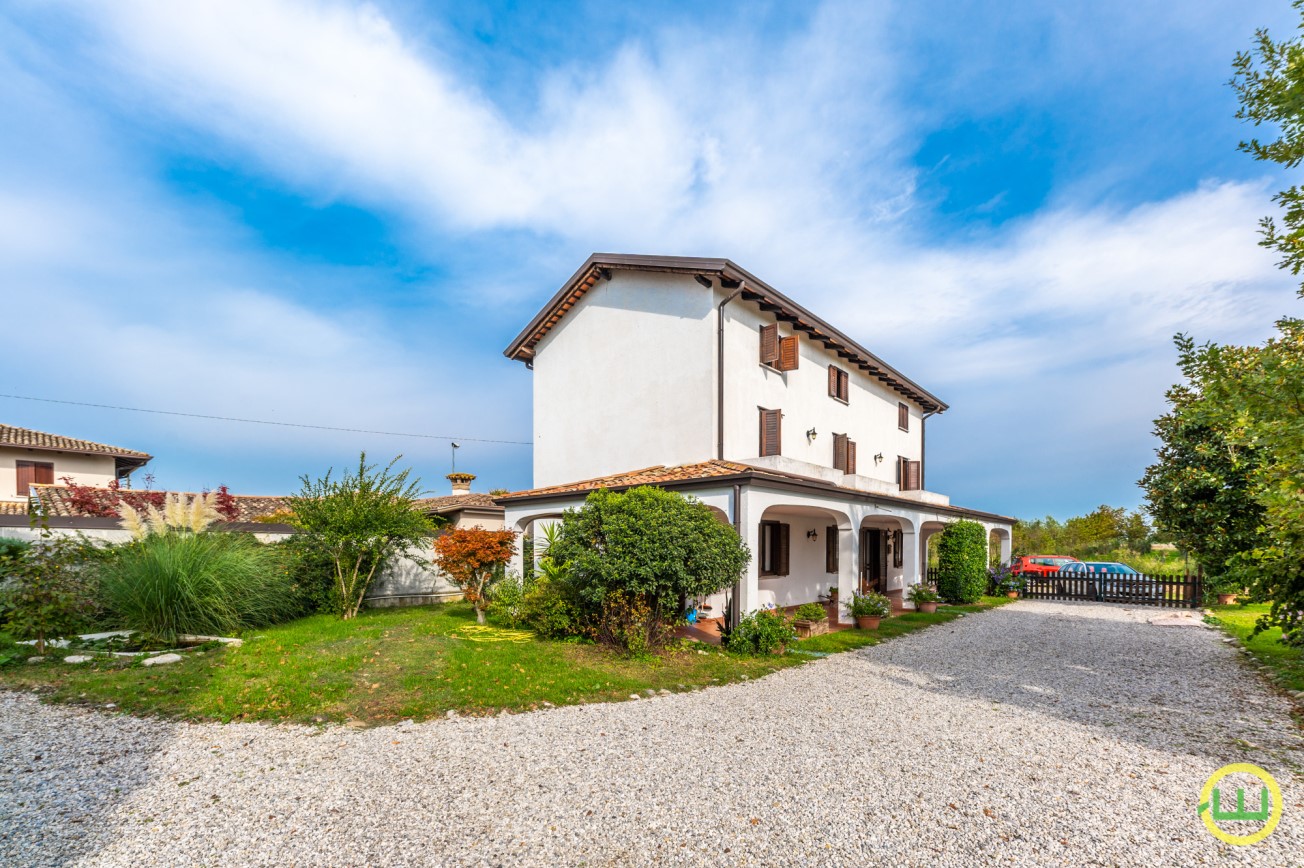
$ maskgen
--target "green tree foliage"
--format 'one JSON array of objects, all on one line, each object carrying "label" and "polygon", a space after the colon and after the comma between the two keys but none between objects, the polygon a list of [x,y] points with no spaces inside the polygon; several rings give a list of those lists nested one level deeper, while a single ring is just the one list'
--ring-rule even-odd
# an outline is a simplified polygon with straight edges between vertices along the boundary
[{"label": "green tree foliage", "polygon": [[97,610],[97,592],[93,564],[104,556],[104,549],[81,537],[55,536],[46,531],[39,540],[29,545],[6,547],[4,570],[7,579],[0,593],[0,610],[9,632],[19,639],[35,639],[37,654],[44,654],[47,641],[75,635],[89,625]]},{"label": "green tree foliage", "polygon": [[294,592],[275,547],[259,543],[252,534],[219,532],[173,532],[152,534],[116,550],[100,569],[101,596],[115,624],[169,644],[182,635],[229,635],[255,627],[281,622],[299,614]]},{"label": "green tree foliage", "polygon": [[420,480],[408,480],[410,470],[393,471],[401,455],[382,469],[368,464],[363,452],[357,470],[333,480],[331,471],[317,481],[303,476],[301,491],[289,499],[290,523],[308,536],[313,546],[328,555],[332,563],[340,617],[347,619],[355,616],[376,573],[397,556],[411,554],[431,537],[436,527],[435,522],[416,508]]},{"label": "green tree foliage", "polygon": [[948,524],[939,537],[938,591],[944,599],[954,603],[966,604],[977,602],[986,590],[988,581],[986,558],[986,531],[982,524],[971,521],[963,520]]},{"label": "green tree foliage", "polygon": [[[1207,430],[1209,490],[1229,503],[1232,514],[1225,527],[1212,529],[1211,537],[1220,530],[1229,539],[1209,542],[1220,572],[1273,605],[1259,627],[1281,626],[1286,642],[1304,643],[1304,320],[1285,319],[1278,322],[1279,335],[1257,348],[1206,344],[1197,348],[1188,337],[1178,336],[1179,364],[1188,383],[1170,415]],[[1170,477],[1182,478],[1171,470],[1172,457],[1161,448],[1160,461],[1143,480],[1148,496],[1171,506],[1165,514],[1165,524],[1198,527],[1206,504],[1174,498],[1161,484]]]},{"label": "green tree foliage", "polygon": [[[1251,50],[1238,53],[1234,61],[1234,75],[1230,83],[1241,102],[1236,116],[1258,127],[1265,124],[1276,129],[1277,137],[1266,141],[1256,137],[1240,142],[1239,149],[1258,160],[1274,162],[1288,169],[1297,168],[1304,158],[1304,42],[1300,36],[1278,42],[1272,39],[1266,29],[1260,29]],[[1261,221],[1262,245],[1278,251],[1282,257],[1280,265],[1298,276],[1304,266],[1304,193],[1297,184],[1274,195],[1274,201],[1283,209],[1281,227],[1269,216]],[[1292,5],[1301,14],[1304,31],[1304,0],[1296,0]]]},{"label": "green tree foliage", "polygon": [[679,620],[684,599],[714,593],[735,583],[749,560],[749,552],[732,528],[718,521],[708,506],[656,487],[638,487],[623,493],[601,490],[591,493],[581,509],[566,511],[556,539],[548,548],[548,559],[564,566],[579,602],[599,616],[608,595],[620,592],[624,608],[634,604],[629,595],[642,599],[653,623],[665,625]]},{"label": "green tree foliage", "polygon": [[1019,555],[1042,554],[1057,554],[1089,559],[1120,550],[1141,553],[1149,549],[1152,531],[1144,515],[1138,511],[1128,512],[1125,508],[1102,505],[1091,513],[1061,522],[1050,516],[1040,519],[1019,521],[1014,528],[1012,545],[1013,553]]}]

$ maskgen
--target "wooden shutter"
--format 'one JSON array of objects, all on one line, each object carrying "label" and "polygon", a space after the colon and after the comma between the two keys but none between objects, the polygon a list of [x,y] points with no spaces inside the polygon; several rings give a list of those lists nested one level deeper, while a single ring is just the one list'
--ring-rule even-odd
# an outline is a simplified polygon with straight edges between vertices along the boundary
[{"label": "wooden shutter", "polygon": [[782,414],[780,410],[772,410],[761,408],[760,413],[760,453],[762,457],[781,454],[781,422]]},{"label": "wooden shutter", "polygon": [[826,527],[826,572],[836,574],[839,572],[839,531],[836,525]]},{"label": "wooden shutter", "polygon": [[900,530],[894,530],[892,536],[893,558],[893,567],[903,567],[903,532]]},{"label": "wooden shutter", "polygon": [[839,369],[833,365],[828,366],[828,393],[830,397],[841,397],[839,391]]},{"label": "wooden shutter", "polygon": [[847,452],[845,473],[854,475],[857,471],[856,468],[856,443],[848,440],[846,448]]},{"label": "wooden shutter", "polygon": [[896,475],[895,482],[901,486],[904,491],[904,485],[905,473],[904,469],[906,460],[904,456],[898,456],[896,463]]},{"label": "wooden shutter", "polygon": [[849,372],[840,369],[839,374],[839,397],[843,400],[849,402]]},{"label": "wooden shutter", "polygon": [[833,468],[848,473],[848,445],[849,441],[846,434],[833,434]]},{"label": "wooden shutter", "polygon": [[774,555],[774,574],[778,576],[785,576],[789,574],[790,526],[786,523],[780,523],[777,528],[776,543]]},{"label": "wooden shutter", "polygon": [[901,430],[909,430],[909,409],[907,405],[899,402],[898,409],[898,425]]},{"label": "wooden shutter", "polygon": [[775,365],[779,360],[779,341],[777,324],[761,326],[760,331],[760,363],[768,365]]},{"label": "wooden shutter", "polygon": [[29,486],[35,483],[35,466],[33,462],[25,461],[16,461],[16,474],[17,478],[16,491],[17,495],[25,497],[29,495]]},{"label": "wooden shutter", "polygon": [[798,337],[794,335],[782,338],[779,342],[779,361],[778,368],[782,371],[791,371],[797,369],[799,364]]},{"label": "wooden shutter", "polygon": [[902,490],[920,490],[920,462],[904,460],[903,465],[904,470],[903,477]]}]

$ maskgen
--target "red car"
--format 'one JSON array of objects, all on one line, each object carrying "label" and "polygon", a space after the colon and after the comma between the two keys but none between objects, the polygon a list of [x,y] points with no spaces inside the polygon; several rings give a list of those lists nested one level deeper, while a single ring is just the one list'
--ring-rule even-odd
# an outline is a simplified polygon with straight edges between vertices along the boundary
[{"label": "red car", "polygon": [[1045,575],[1059,572],[1066,565],[1072,563],[1080,563],[1079,559],[1067,556],[1043,555],[1026,555],[1012,558],[1010,567],[1013,574]]}]

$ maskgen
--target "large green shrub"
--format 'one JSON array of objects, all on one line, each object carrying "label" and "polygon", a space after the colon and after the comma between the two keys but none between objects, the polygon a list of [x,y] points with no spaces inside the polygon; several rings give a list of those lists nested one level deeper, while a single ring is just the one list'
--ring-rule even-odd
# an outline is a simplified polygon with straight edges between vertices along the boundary
[{"label": "large green shrub", "polygon": [[940,536],[938,568],[938,592],[943,598],[952,603],[967,604],[977,602],[986,590],[988,581],[986,558],[986,529],[980,523],[963,520],[948,524]]},{"label": "large green shrub", "polygon": [[117,625],[169,643],[182,634],[225,635],[284,620],[296,614],[295,594],[275,548],[261,544],[250,534],[217,532],[153,534],[119,549],[100,569],[102,599]]},{"label": "large green shrub", "polygon": [[711,510],[701,503],[655,487],[638,487],[623,493],[601,490],[591,493],[582,508],[565,512],[556,541],[549,548],[549,558],[566,566],[576,599],[594,616],[600,617],[605,599],[612,594],[632,595],[647,606],[652,624],[671,625],[682,617],[684,599],[712,594],[735,583],[751,555],[731,527],[719,521]]}]

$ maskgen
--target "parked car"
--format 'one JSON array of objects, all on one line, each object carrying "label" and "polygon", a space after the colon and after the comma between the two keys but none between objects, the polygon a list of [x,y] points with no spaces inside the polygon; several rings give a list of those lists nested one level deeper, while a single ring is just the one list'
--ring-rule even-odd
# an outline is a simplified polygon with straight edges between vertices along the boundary
[{"label": "parked car", "polygon": [[1012,558],[1010,566],[1011,572],[1017,575],[1042,575],[1061,571],[1062,567],[1068,564],[1079,563],[1078,559],[1067,556],[1043,555],[1026,555]]},{"label": "parked car", "polygon": [[1117,562],[1078,562],[1065,565],[1059,573],[1064,576],[1089,574],[1095,581],[1091,583],[1089,592],[1097,601],[1114,602],[1126,602],[1140,600],[1157,600],[1162,598],[1164,591],[1163,586],[1157,581],[1148,579],[1131,567]]}]

